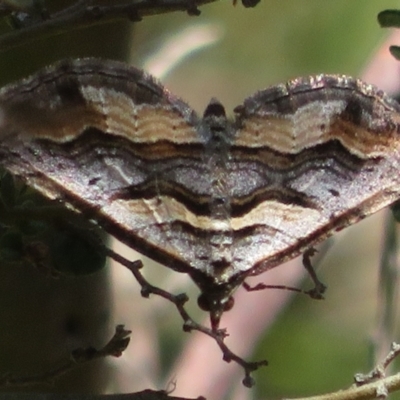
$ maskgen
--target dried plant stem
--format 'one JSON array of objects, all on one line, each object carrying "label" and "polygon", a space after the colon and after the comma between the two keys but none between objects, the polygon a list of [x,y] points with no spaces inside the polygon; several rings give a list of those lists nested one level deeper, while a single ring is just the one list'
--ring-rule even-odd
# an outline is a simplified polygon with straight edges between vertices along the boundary
[{"label": "dried plant stem", "polygon": [[160,288],[151,285],[143,276],[140,271],[143,265],[140,260],[132,262],[110,249],[105,249],[107,256],[113,259],[130,270],[141,287],[141,292],[142,296],[147,298],[151,293],[162,297],[173,303],[184,321],[183,329],[187,332],[194,330],[199,331],[213,338],[221,349],[224,361],[229,362],[233,361],[240,365],[244,370],[245,376],[243,380],[243,384],[248,387],[252,387],[254,383],[251,373],[259,368],[268,364],[266,360],[251,362],[246,361],[231,351],[224,342],[226,334],[225,330],[213,330],[195,322],[188,314],[184,306],[188,299],[187,294],[174,295]]},{"label": "dried plant stem", "polygon": [[[309,397],[292,399],[289,400],[356,400],[378,399],[391,393],[400,390],[400,373],[362,386],[354,385],[347,389],[332,393]],[[283,399],[288,400],[290,399]]]}]

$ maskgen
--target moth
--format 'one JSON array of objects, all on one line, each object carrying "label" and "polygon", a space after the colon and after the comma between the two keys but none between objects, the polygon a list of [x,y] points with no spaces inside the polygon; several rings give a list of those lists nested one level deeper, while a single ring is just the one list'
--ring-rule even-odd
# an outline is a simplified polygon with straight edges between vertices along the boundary
[{"label": "moth", "polygon": [[199,305],[210,313],[212,328],[217,330],[222,313],[233,306],[232,293],[251,275],[258,275],[303,253],[339,230],[395,202],[400,195],[400,107],[396,102],[377,89],[356,79],[337,75],[322,75],[297,79],[257,92],[234,110],[234,119],[228,119],[224,108],[218,100],[212,99],[201,117],[182,100],[172,94],[145,72],[118,62],[94,59],[65,60],[40,71],[31,77],[5,87],[0,92],[0,165],[50,199],[57,199],[95,221],[109,233],[132,248],[174,270],[189,274],[200,289]]}]

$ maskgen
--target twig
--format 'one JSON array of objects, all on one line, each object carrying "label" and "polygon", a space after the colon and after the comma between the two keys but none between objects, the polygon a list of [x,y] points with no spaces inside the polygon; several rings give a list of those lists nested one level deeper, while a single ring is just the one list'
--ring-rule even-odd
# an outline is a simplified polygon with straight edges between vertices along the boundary
[{"label": "twig", "polygon": [[359,386],[363,385],[377,379],[385,378],[385,372],[387,368],[390,364],[400,353],[400,345],[394,342],[391,345],[390,351],[387,355],[383,361],[376,365],[374,369],[367,374],[355,374],[354,379],[355,383]]},{"label": "twig", "polygon": [[[289,400],[360,400],[375,399],[382,397],[382,388],[384,387],[388,394],[400,390],[400,373],[397,374],[362,386],[356,386],[354,385],[347,389],[338,391],[333,393],[315,396],[300,398],[294,398]],[[284,400],[288,400],[290,399],[282,399]]]},{"label": "twig", "polygon": [[184,321],[183,328],[184,332],[189,332],[193,330],[199,331],[213,338],[221,349],[224,361],[229,362],[233,361],[240,365],[244,370],[245,376],[242,382],[245,387],[252,387],[254,383],[251,373],[259,368],[268,364],[266,360],[251,362],[247,362],[230,350],[224,342],[226,335],[225,330],[213,330],[197,323],[188,314],[184,306],[188,299],[187,294],[174,295],[160,288],[151,285],[143,276],[140,271],[143,265],[141,261],[130,261],[126,259],[112,250],[106,248],[105,250],[107,255],[130,270],[141,287],[141,292],[142,296],[148,298],[151,293],[162,297],[173,303]]},{"label": "twig", "polygon": [[77,366],[78,364],[81,365],[96,359],[106,357],[108,356],[119,357],[128,345],[130,340],[129,335],[132,332],[125,330],[123,325],[118,325],[114,335],[108,343],[102,348],[99,351],[92,347],[86,348],[81,348],[74,350],[71,354],[71,358],[61,366],[49,371],[39,374],[24,377],[7,374],[1,377],[0,378],[0,387],[17,386],[23,386],[35,384],[42,384],[44,383],[51,384],[59,377]]}]

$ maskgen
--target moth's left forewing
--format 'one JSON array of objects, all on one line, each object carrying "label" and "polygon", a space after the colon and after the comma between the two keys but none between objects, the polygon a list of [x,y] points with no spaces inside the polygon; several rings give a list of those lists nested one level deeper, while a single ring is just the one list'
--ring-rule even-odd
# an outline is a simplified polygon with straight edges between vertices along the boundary
[{"label": "moth's left forewing", "polygon": [[[236,109],[236,124],[237,133],[233,153],[237,159],[248,164],[243,169],[247,182],[257,182],[243,193],[242,201],[252,205],[242,218],[243,225],[259,227],[254,236],[258,257],[253,273],[257,273],[294,257],[338,230],[394,202],[400,196],[400,136],[399,132],[400,108],[396,102],[373,87],[358,80],[342,76],[321,75],[314,77],[297,79],[257,93]],[[257,209],[257,218],[250,218]]]},{"label": "moth's left forewing", "polygon": [[188,265],[190,261],[191,237],[185,237],[170,228],[177,221],[185,220],[185,216],[174,204],[174,182],[178,179],[175,165],[180,165],[188,158],[186,148],[194,145],[193,159],[201,150],[202,140],[197,131],[198,117],[184,102],[171,95],[153,78],[141,71],[113,61],[85,59],[63,62],[42,71],[32,77],[6,87],[0,93],[0,165],[16,175],[48,197],[59,199],[96,220],[112,234],[143,253],[168,265],[173,264],[177,268]]}]

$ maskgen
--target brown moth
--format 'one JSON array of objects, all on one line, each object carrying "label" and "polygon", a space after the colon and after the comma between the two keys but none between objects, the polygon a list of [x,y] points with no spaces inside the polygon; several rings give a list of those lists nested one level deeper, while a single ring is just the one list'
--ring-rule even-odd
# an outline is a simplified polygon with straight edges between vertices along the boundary
[{"label": "brown moth", "polygon": [[117,62],[91,59],[61,62],[0,90],[0,165],[51,199],[58,199],[94,220],[108,232],[129,246],[172,269],[189,274],[201,290],[199,305],[210,312],[212,325],[216,330],[222,313],[233,306],[232,294],[247,276],[259,274],[299,255],[337,231],[396,201],[400,193],[400,108],[396,102],[371,86],[346,76],[324,75],[298,79],[257,92],[234,110],[234,120],[227,119],[224,108],[217,100],[211,100],[201,119],[185,102],[169,93],[154,78],[139,70]]}]

